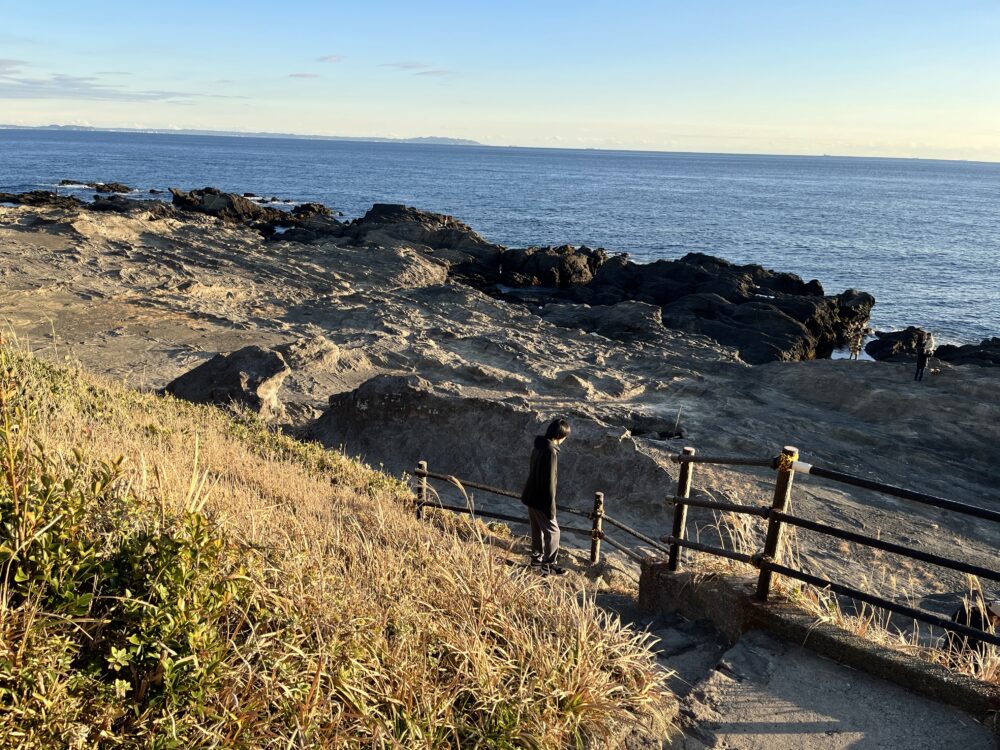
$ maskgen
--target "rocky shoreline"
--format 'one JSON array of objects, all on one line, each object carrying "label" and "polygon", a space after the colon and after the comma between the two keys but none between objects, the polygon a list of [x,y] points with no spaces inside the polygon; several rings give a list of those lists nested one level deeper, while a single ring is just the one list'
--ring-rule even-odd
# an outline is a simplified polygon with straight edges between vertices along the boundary
[{"label": "rocky shoreline", "polygon": [[[401,473],[426,459],[433,469],[512,489],[520,484],[530,439],[544,422],[558,414],[572,419],[575,433],[564,451],[562,489],[566,503],[584,507],[596,491],[605,491],[610,512],[657,535],[669,525],[668,497],[677,478],[669,457],[687,444],[706,454],[774,455],[783,444],[796,444],[809,459],[878,479],[1000,508],[1000,493],[991,474],[1000,457],[1000,369],[957,364],[981,360],[976,349],[933,361],[927,381],[914,385],[909,363],[829,360],[829,352],[866,329],[874,299],[856,289],[829,296],[817,281],[698,254],[642,266],[603,250],[577,247],[507,248],[493,244],[454,218],[402,206],[378,205],[356,220],[343,223],[327,207],[310,203],[285,212],[221,190],[174,190],[169,203],[101,193],[90,203],[49,193],[0,194],[0,319],[42,355],[79,360],[87,369],[194,400],[238,403],[283,428]],[[801,500],[818,520],[899,535],[945,554],[958,542],[972,559],[990,559],[1000,536],[988,528],[949,528],[934,510],[904,507],[879,497],[848,493],[802,478]],[[767,498],[769,476],[699,467],[696,488],[733,501],[760,503]],[[809,548],[802,556],[822,570],[854,575],[865,559],[848,560],[834,547]],[[917,586],[927,597],[958,588],[958,579],[924,580]],[[709,535],[713,518],[692,514]],[[891,356],[906,358],[905,344]]]}]

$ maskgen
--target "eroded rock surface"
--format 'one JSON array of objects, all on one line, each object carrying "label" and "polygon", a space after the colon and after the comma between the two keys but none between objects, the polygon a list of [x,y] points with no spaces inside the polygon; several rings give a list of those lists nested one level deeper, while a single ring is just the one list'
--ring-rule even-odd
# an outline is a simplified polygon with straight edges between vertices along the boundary
[{"label": "eroded rock surface", "polygon": [[[259,229],[178,207],[155,221],[144,211],[97,211],[72,200],[66,204],[0,206],[0,318],[43,355],[80,361],[90,369],[148,388],[160,388],[217,355],[253,346],[281,356],[288,368],[274,395],[286,414],[273,419],[375,463],[404,471],[423,458],[436,470],[519,490],[533,436],[554,416],[568,416],[576,428],[563,453],[564,503],[587,507],[596,491],[605,492],[608,512],[657,536],[669,529],[677,471],[669,456],[689,444],[703,454],[772,456],[785,444],[797,445],[808,462],[991,507],[1000,507],[994,469],[1000,461],[1000,370],[939,364],[916,386],[908,364],[819,360],[748,365],[732,345],[662,325],[663,300],[570,301],[568,296],[590,284],[559,290],[532,286],[514,303],[456,271],[475,267],[483,274],[504,251],[451,220],[386,209],[305,242],[287,239],[296,229],[268,241]],[[946,556],[960,545],[966,560],[992,566],[1000,535],[990,526],[957,522],[935,510],[831,485],[812,477],[796,478],[794,505],[821,522],[894,538]],[[694,489],[731,502],[766,503],[774,475],[698,465]],[[879,563],[862,555],[848,558],[834,544],[810,539],[799,551],[811,570],[848,582]],[[851,308],[857,300],[850,294],[831,299],[809,284],[748,273],[734,288],[771,284],[762,302],[806,300],[810,306]],[[918,595],[962,590],[961,576],[913,572]],[[718,519],[692,508],[691,531],[710,539]],[[488,508],[494,500],[479,491],[474,501]],[[720,302],[753,311],[756,297],[740,304]],[[408,228],[393,228],[390,217],[403,217]],[[313,211],[313,221],[336,221]]]}]

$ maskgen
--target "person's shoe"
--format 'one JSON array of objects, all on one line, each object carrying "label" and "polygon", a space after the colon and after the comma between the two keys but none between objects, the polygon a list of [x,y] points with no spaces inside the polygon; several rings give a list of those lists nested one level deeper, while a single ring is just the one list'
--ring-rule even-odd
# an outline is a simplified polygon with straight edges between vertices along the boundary
[{"label": "person's shoe", "polygon": [[567,570],[556,565],[552,564],[547,564],[542,566],[542,571],[547,575],[554,575],[561,576],[567,574]]},{"label": "person's shoe", "polygon": [[543,566],[541,560],[535,559],[530,560],[530,567],[533,569],[542,568]]}]

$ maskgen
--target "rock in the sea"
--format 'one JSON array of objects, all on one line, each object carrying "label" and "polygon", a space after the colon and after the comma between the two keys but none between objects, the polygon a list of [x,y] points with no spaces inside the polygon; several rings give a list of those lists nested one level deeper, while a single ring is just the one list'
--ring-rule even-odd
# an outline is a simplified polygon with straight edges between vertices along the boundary
[{"label": "rock in the sea", "polygon": [[228,222],[255,226],[281,222],[287,219],[287,215],[276,209],[262,207],[239,195],[224,192],[212,187],[207,187],[203,189],[187,192],[174,188],[169,188],[174,206],[181,210],[197,212],[207,214]]},{"label": "rock in the sea", "polygon": [[239,404],[245,406],[258,413],[265,419],[275,419],[282,416],[283,409],[276,395],[286,377],[292,372],[282,355],[278,352],[255,346],[249,346],[231,353],[219,354],[169,383],[165,390],[176,397],[198,403],[211,403],[220,405]]},{"label": "rock in the sea", "polygon": [[123,183],[117,182],[96,182],[88,181],[86,182],[74,180],[64,179],[57,183],[61,186],[77,186],[82,185],[92,189],[99,193],[128,193],[133,192],[133,188]]},{"label": "rock in the sea", "polygon": [[918,327],[912,326],[900,331],[875,331],[876,338],[868,342],[865,346],[865,352],[875,360],[911,361],[916,359],[918,340],[922,337],[930,337],[929,333]]},{"label": "rock in the sea", "polygon": [[954,365],[1000,366],[1000,337],[994,337],[982,340],[978,345],[971,344],[959,346],[951,345],[942,345],[936,349],[935,356],[939,359]]},{"label": "rock in the sea", "polygon": [[128,193],[133,192],[133,188],[123,183],[117,182],[104,183],[98,182],[92,184],[88,182],[88,187],[92,187],[97,193]]}]

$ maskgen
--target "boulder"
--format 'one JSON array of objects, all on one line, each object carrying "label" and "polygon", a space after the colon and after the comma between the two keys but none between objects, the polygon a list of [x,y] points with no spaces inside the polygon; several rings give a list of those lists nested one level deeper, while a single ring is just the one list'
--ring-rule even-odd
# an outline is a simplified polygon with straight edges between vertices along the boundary
[{"label": "boulder", "polygon": [[593,278],[596,271],[608,258],[607,253],[602,249],[593,250],[586,247],[577,248],[569,244],[558,247],[515,249],[505,250],[500,257],[501,268],[499,283],[514,287],[525,287],[536,286],[565,288],[588,284]]},{"label": "boulder", "polygon": [[172,381],[165,388],[166,392],[182,399],[198,403],[210,403],[226,406],[234,403],[249,408],[265,419],[277,419],[283,415],[283,409],[276,395],[286,377],[292,372],[281,353],[256,346],[249,346],[231,353],[219,354]]},{"label": "boulder", "polygon": [[874,359],[878,360],[901,361],[915,361],[918,347],[918,340],[922,337],[927,337],[930,341],[930,334],[922,329],[911,325],[902,331],[875,331],[875,338],[865,345],[865,352]]},{"label": "boulder", "polygon": [[953,365],[1000,366],[1000,337],[994,337],[980,341],[979,345],[971,344],[958,346],[952,345],[942,345],[936,349],[935,356],[939,359]]},{"label": "boulder", "polygon": [[287,221],[288,217],[285,213],[276,209],[262,207],[239,195],[223,192],[211,186],[203,189],[187,192],[174,188],[169,188],[172,198],[172,202],[179,210],[190,211],[211,215],[229,223],[250,225],[258,227]]}]

